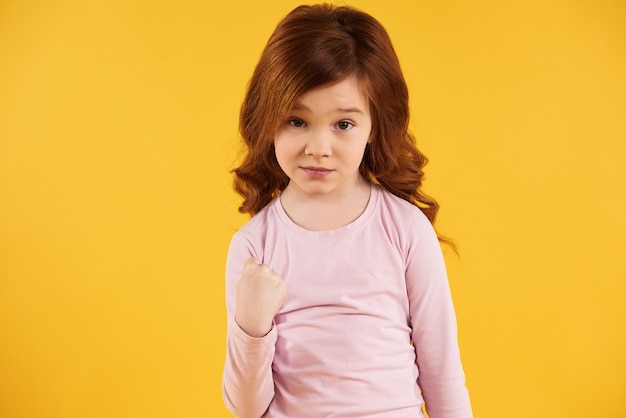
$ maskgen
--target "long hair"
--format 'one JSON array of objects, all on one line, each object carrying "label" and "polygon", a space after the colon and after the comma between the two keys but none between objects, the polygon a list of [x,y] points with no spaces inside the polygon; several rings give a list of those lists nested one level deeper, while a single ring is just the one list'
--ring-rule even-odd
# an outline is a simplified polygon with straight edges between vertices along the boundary
[{"label": "long hair", "polygon": [[298,97],[314,88],[340,81],[349,76],[356,76],[369,101],[372,120],[371,142],[367,146],[359,170],[363,177],[382,186],[395,195],[419,207],[433,224],[438,210],[438,203],[421,191],[424,166],[428,159],[416,148],[415,139],[408,130],[409,118],[408,90],[398,59],[386,30],[377,20],[368,14],[350,7],[322,4],[297,7],[281,20],[270,38],[253,73],[241,108],[239,129],[247,150],[241,165],[234,169],[234,189],[245,198],[239,209],[241,213],[256,214],[287,186],[289,179],[279,166],[274,151],[274,138],[290,109]]}]

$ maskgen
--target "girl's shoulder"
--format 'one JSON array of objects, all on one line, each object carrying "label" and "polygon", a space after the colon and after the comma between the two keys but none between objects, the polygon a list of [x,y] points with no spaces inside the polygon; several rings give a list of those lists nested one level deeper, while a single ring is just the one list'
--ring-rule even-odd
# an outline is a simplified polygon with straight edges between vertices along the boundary
[{"label": "girl's shoulder", "polygon": [[399,197],[379,186],[379,218],[387,236],[391,237],[393,241],[397,243],[405,251],[424,243],[429,243],[429,245],[438,245],[438,241],[436,231],[428,218],[419,207]]},{"label": "girl's shoulder", "polygon": [[274,208],[273,208],[277,201],[276,197],[260,211],[249,219],[235,234],[236,235],[249,238],[261,236],[266,232],[271,224],[275,223],[275,219],[276,214]]},{"label": "girl's shoulder", "polygon": [[413,223],[417,223],[421,225],[425,224],[430,225],[430,222],[426,216],[419,207],[395,195],[383,187],[378,185],[373,185],[379,195],[379,204],[381,215],[391,221],[395,220],[404,225],[408,222]]},{"label": "girl's shoulder", "polygon": [[274,211],[272,208],[276,200],[273,200],[264,208],[252,217],[237,230],[232,235],[229,248],[229,253],[236,254],[245,254],[242,257],[242,262],[249,257],[254,256],[263,261],[264,251],[268,235],[268,232],[274,228],[270,225],[277,223],[272,218]]}]

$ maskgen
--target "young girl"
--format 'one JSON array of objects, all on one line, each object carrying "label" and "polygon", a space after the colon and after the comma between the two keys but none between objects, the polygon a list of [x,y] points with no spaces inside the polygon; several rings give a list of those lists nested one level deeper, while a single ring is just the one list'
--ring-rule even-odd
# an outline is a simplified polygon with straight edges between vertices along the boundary
[{"label": "young girl", "polygon": [[226,302],[228,310],[227,354],[223,379],[223,397],[228,408],[238,417],[423,417],[423,404],[431,418],[466,418],[472,415],[458,348],[455,314],[438,239],[431,225],[438,209],[436,202],[421,192],[422,168],[426,162],[408,131],[408,94],[399,63],[385,29],[373,17],[352,8],[320,5],[297,7],[281,21],[270,38],[251,79],[241,112],[240,129],[248,151],[241,166],[235,169],[235,189],[245,198],[240,210],[255,216],[232,237],[226,268]]}]

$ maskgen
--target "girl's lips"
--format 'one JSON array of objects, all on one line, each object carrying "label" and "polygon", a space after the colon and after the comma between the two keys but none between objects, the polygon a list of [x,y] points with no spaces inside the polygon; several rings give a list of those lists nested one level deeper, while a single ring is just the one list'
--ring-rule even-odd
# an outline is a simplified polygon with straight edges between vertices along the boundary
[{"label": "girl's lips", "polygon": [[321,167],[301,167],[301,168],[309,177],[316,178],[323,178],[329,175],[333,170]]}]

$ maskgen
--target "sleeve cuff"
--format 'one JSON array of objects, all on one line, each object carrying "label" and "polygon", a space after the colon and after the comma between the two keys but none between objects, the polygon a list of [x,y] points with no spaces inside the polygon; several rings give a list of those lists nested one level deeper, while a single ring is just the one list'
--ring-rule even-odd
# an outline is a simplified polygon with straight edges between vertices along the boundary
[{"label": "sleeve cuff", "polygon": [[270,330],[267,334],[262,337],[253,337],[247,334],[239,325],[233,318],[229,322],[230,334],[242,342],[247,345],[255,345],[253,346],[263,345],[271,343],[272,345],[276,343],[277,337],[277,331],[275,322],[273,322]]}]

